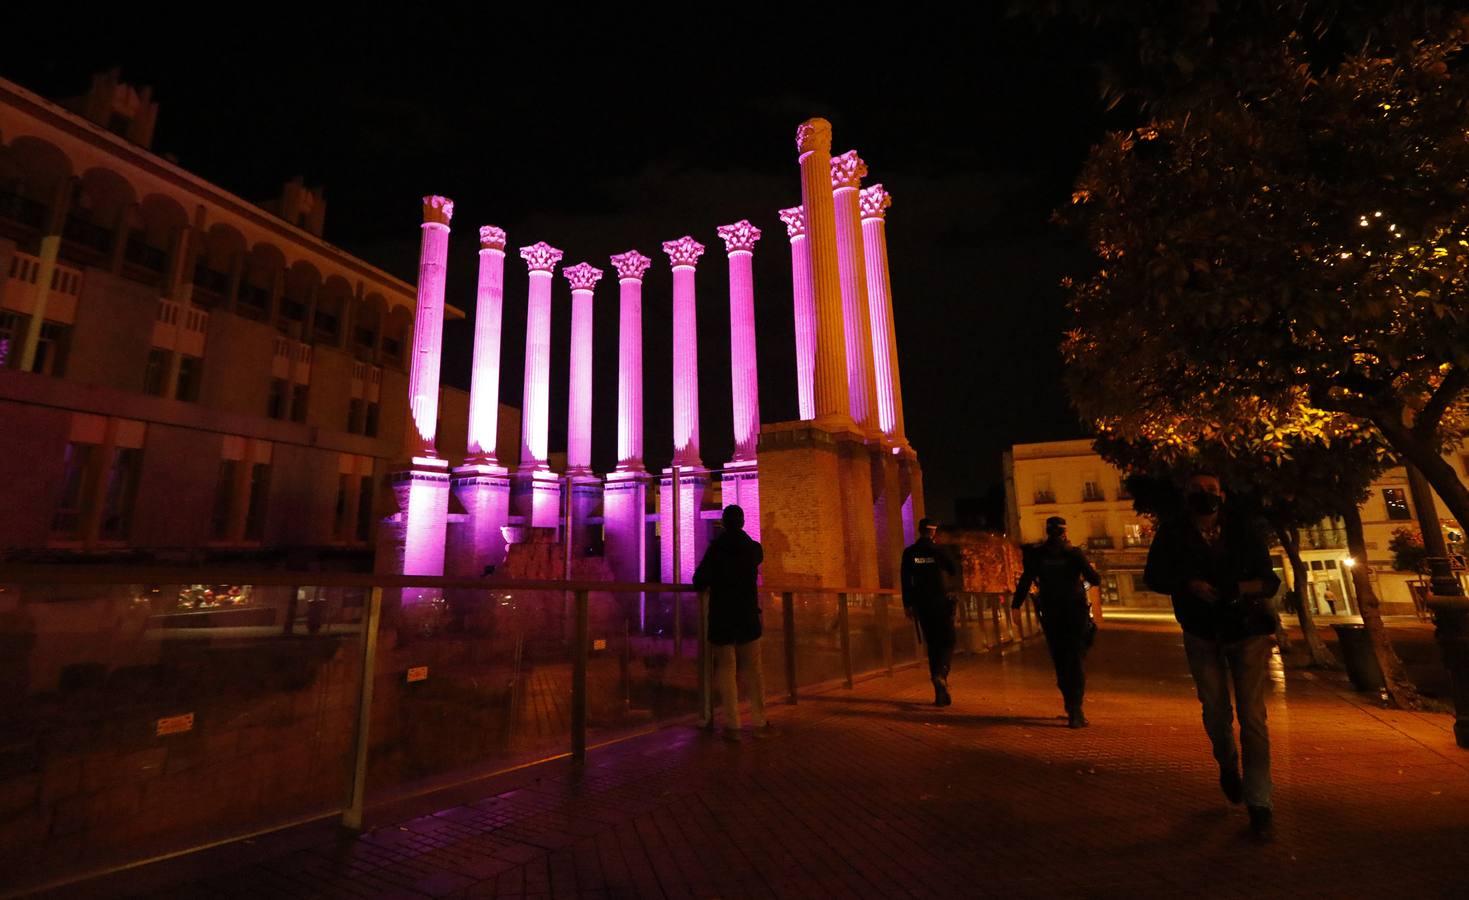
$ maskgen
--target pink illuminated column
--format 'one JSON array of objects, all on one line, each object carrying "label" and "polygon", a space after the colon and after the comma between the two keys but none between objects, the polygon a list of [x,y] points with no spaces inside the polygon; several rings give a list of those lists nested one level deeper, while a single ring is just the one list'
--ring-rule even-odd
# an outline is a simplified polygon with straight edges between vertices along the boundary
[{"label": "pink illuminated column", "polygon": [[799,419],[808,420],[815,418],[813,374],[815,355],[815,336],[816,328],[814,302],[812,292],[810,252],[806,234],[804,209],[799,206],[778,211],[780,218],[786,226],[791,247],[795,327],[797,384]]},{"label": "pink illuminated column", "polygon": [[611,262],[619,276],[619,350],[617,471],[643,471],[643,422],[641,314],[642,279],[652,261],[635,250],[611,257]]},{"label": "pink illuminated column", "polygon": [[842,299],[838,267],[833,198],[831,187],[831,125],[826,119],[813,118],[798,126],[797,139],[811,271],[811,291],[817,324],[813,376],[815,417],[818,423],[838,428],[852,426],[848,386]]},{"label": "pink illuminated column", "polygon": [[435,444],[439,397],[446,263],[453,201],[440,196],[427,196],[422,201],[423,220],[416,313],[409,379],[409,393],[413,435],[412,452],[415,459],[434,460],[438,458]]},{"label": "pink illuminated column", "polygon": [[548,447],[551,308],[552,275],[564,252],[539,241],[536,245],[521,248],[520,253],[529,270],[527,329],[522,417],[522,445],[520,471],[547,471]]},{"label": "pink illuminated column", "polygon": [[469,402],[466,462],[495,465],[499,408],[500,358],[503,305],[503,288],[505,232],[496,226],[482,226],[479,231],[480,243],[471,386]]},{"label": "pink illuminated column", "polygon": [[860,191],[860,201],[875,377],[877,392],[879,423],[884,436],[890,443],[902,448],[907,447],[885,232],[885,211],[891,206],[891,195],[879,184]]},{"label": "pink illuminated column", "polygon": [[753,250],[762,233],[746,219],[736,223],[718,228],[717,233],[725,242],[728,255],[730,294],[732,407],[735,447],[733,462],[755,459],[760,425],[759,413],[752,261]]},{"label": "pink illuminated column", "polygon": [[698,467],[702,465],[699,453],[698,375],[695,291],[695,266],[705,247],[689,236],[662,243],[663,249],[670,259],[673,273],[673,428],[674,448],[673,465]]},{"label": "pink illuminated column", "polygon": [[872,440],[880,436],[873,369],[872,339],[859,207],[860,180],[867,174],[867,167],[854,150],[831,159],[831,170],[839,279],[842,301],[847,377],[851,415],[859,430]]},{"label": "pink illuminated column", "polygon": [[603,271],[584,262],[563,270],[572,290],[572,304],[567,474],[587,474],[591,472],[592,358],[593,352],[593,294],[595,285],[602,277]]}]

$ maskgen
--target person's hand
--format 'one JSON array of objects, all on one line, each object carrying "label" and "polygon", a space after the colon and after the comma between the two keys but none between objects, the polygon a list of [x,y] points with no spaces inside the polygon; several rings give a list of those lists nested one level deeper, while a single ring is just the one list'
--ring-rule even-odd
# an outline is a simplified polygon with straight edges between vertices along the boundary
[{"label": "person's hand", "polygon": [[1192,594],[1200,599],[1211,603],[1218,600],[1218,594],[1214,587],[1207,582],[1201,579],[1193,579],[1188,582],[1187,587]]}]

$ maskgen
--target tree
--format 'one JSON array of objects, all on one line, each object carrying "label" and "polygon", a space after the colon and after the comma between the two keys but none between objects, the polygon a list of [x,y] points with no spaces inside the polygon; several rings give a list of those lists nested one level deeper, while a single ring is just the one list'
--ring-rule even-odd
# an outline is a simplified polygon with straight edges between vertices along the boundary
[{"label": "tree", "polygon": [[[1096,272],[1070,284],[1075,327],[1062,348],[1073,371],[1073,396],[1085,418],[1106,422],[1125,436],[1145,432],[1157,392],[1198,400],[1194,418],[1221,420],[1238,397],[1346,416],[1378,433],[1397,457],[1417,467],[1461,523],[1469,522],[1469,492],[1441,453],[1461,439],[1469,391],[1469,139],[1469,72],[1462,60],[1467,32],[1459,24],[1407,41],[1400,31],[1382,32],[1330,71],[1314,70],[1298,34],[1230,59],[1221,80],[1235,88],[1232,96],[1109,138],[1094,149],[1077,183],[1072,212],[1063,218],[1084,228],[1097,258]],[[1113,371],[1104,373],[1078,362],[1106,351]]]}]

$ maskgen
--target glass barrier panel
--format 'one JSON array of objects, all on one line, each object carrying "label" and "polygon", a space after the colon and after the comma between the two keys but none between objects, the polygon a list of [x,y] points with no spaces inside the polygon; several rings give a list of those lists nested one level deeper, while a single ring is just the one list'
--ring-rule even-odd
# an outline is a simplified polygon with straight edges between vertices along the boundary
[{"label": "glass barrier panel", "polygon": [[175,584],[0,586],[0,798],[0,885],[32,885],[342,810],[350,790],[362,657],[361,624],[366,590],[191,583]]},{"label": "glass barrier panel", "polygon": [[795,592],[793,596],[795,618],[798,686],[805,687],[844,678],[837,593]]},{"label": "glass barrier panel", "polygon": [[786,669],[786,640],[784,602],[782,593],[761,592],[760,596],[762,627],[761,651],[766,698],[786,697],[788,693]]},{"label": "glass barrier panel", "polygon": [[848,594],[848,615],[854,677],[886,670],[883,654],[883,636],[879,626],[882,613],[879,607],[883,600],[881,596],[865,593]]},{"label": "glass barrier panel", "polygon": [[[690,633],[679,648],[686,656],[675,658],[670,619],[667,628],[648,615],[650,594],[591,593],[588,600],[590,641],[587,674],[589,744],[614,737],[617,733],[640,729],[692,714],[699,711],[699,694],[696,633]],[[692,615],[696,632],[698,619],[697,594],[677,598],[682,605],[681,615]]]}]

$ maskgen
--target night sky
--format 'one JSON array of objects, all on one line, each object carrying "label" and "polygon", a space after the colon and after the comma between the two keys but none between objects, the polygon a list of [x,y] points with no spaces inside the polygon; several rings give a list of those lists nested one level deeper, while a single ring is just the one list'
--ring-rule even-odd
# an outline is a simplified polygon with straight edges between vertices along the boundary
[{"label": "night sky", "polygon": [[[404,13],[371,21],[307,14],[214,23],[202,10],[194,36],[161,35],[135,13],[116,22],[30,28],[25,42],[8,41],[0,74],[51,98],[81,93],[92,72],[119,65],[129,83],[153,86],[161,109],[154,150],[247,199],[267,200],[294,174],[327,189],[326,239],[410,282],[415,281],[421,195],[440,192],[456,201],[448,302],[472,310],[478,224],[498,224],[509,232],[501,400],[520,406],[527,274],[513,248],[543,240],[566,251],[564,265],[586,260],[606,271],[595,302],[594,466],[603,471],[615,463],[617,286],[608,256],[634,247],[655,260],[644,289],[646,446],[650,468],[671,456],[671,275],[660,242],[689,233],[708,247],[698,271],[702,445],[705,464],[718,465],[731,455],[727,267],[715,227],[747,217],[765,232],[754,256],[762,421],[796,418],[790,252],[777,210],[801,202],[793,132],[800,120],[817,114],[833,121],[835,154],[855,147],[895,198],[887,223],[908,432],[923,461],[930,510],[947,518],[957,498],[978,496],[998,484],[1000,451],[1015,442],[1076,437],[1081,433],[1061,386],[1057,344],[1065,321],[1058,279],[1086,261],[1075,239],[1047,222],[1104,124],[1086,42],[996,14],[866,21],[829,3],[805,17],[786,11],[762,21],[743,4],[658,13],[620,6],[618,14],[473,12],[435,17]],[[565,448],[570,292],[559,271],[555,280],[551,447]],[[462,321],[445,330],[445,382],[468,388],[471,329]]]}]

